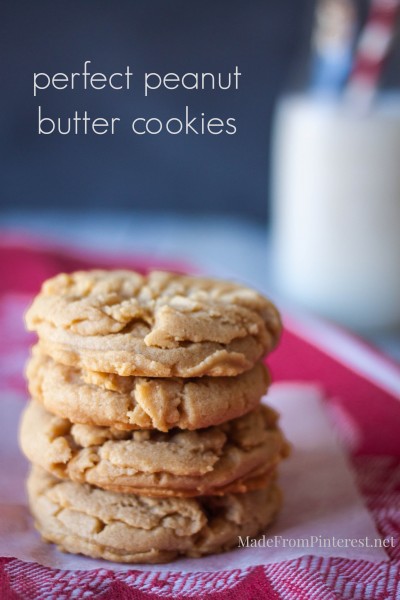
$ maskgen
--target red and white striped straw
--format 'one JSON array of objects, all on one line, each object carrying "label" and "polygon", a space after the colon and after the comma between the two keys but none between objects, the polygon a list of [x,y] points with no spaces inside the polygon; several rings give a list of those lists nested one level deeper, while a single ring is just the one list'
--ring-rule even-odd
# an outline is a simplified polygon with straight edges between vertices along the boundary
[{"label": "red and white striped straw", "polygon": [[375,94],[384,63],[388,54],[396,29],[397,18],[400,7],[400,0],[372,0],[367,21],[360,35],[356,49],[354,62],[347,86],[347,94],[353,100],[365,105],[370,103]]}]

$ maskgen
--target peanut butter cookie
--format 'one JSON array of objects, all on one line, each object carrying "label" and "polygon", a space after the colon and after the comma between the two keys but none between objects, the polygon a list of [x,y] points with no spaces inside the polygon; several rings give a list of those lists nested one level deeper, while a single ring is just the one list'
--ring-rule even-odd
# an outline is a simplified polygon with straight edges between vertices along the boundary
[{"label": "peanut butter cookie", "polygon": [[149,498],[145,496],[125,495],[97,489],[87,484],[82,485],[69,481],[61,481],[35,466],[28,480],[28,492],[31,510],[35,519],[35,524],[45,541],[56,543],[60,550],[124,563],[157,563],[170,561],[181,555],[193,557],[221,552],[238,545],[238,536],[256,537],[273,521],[281,505],[281,494],[275,484],[263,489],[242,494],[231,494],[221,497],[206,497],[198,499],[170,498]]},{"label": "peanut butter cookie", "polygon": [[172,430],[165,434],[156,430],[124,431],[104,427],[76,424],[51,414],[33,400],[26,409],[21,422],[20,439],[22,449],[29,460],[60,478],[67,478],[80,483],[87,483],[116,492],[140,494],[162,497],[173,496],[187,497],[245,491],[262,487],[269,481],[277,465],[287,452],[286,443],[277,425],[277,413],[265,406],[260,406],[246,415],[218,426],[194,431]]},{"label": "peanut butter cookie", "polygon": [[43,352],[62,364],[95,371],[115,373],[124,376],[174,377],[233,376],[248,370],[276,345],[281,331],[279,313],[272,303],[254,290],[231,283],[197,277],[190,277],[164,272],[153,272],[146,276],[130,271],[113,271],[96,270],[59,275],[46,281],[26,315],[27,329],[37,331]]},{"label": "peanut butter cookie", "polygon": [[191,430],[212,426],[239,417],[255,408],[266,391],[269,383],[269,376],[264,364],[258,363],[253,369],[235,377],[206,377],[192,379],[174,378],[159,378],[129,377],[83,370],[63,365],[44,355],[35,347],[27,367],[30,394],[48,410],[75,423],[112,427],[116,429],[157,429],[164,432],[174,427]]}]

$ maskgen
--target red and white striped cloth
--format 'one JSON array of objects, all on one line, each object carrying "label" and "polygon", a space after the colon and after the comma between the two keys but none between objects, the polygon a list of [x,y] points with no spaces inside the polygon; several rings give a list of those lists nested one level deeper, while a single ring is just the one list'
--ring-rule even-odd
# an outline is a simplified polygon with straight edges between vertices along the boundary
[{"label": "red and white striped cloth", "polygon": [[[327,407],[348,450],[358,484],[382,536],[393,536],[399,543],[389,550],[390,561],[381,563],[353,560],[307,556],[291,561],[239,570],[208,573],[159,572],[156,565],[149,573],[133,569],[121,572],[104,569],[93,571],[66,571],[50,569],[34,563],[25,563],[13,558],[0,558],[0,596],[2,600],[13,600],[18,598],[51,600],[73,598],[120,599],[195,598],[252,600],[262,598],[268,600],[335,600],[339,598],[379,600],[400,598],[400,367],[342,331],[316,320],[287,317],[285,330],[280,347],[268,360],[275,381],[296,381],[319,382],[329,399]],[[3,236],[0,245],[0,386],[1,392],[26,390],[22,375],[22,366],[32,339],[23,329],[21,310],[37,292],[42,281],[58,272],[98,266],[115,267],[117,261],[43,247],[21,238]],[[143,271],[153,267],[166,268],[170,265],[138,258],[124,257],[117,264]]]}]

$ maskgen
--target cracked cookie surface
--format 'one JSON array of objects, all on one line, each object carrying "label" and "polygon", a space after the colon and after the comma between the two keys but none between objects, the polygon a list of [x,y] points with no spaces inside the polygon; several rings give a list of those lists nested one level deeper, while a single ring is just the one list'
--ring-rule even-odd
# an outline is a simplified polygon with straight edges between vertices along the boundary
[{"label": "cracked cookie surface", "polygon": [[232,283],[205,278],[184,276],[165,272],[152,272],[146,276],[130,271],[113,271],[93,270],[59,275],[45,282],[26,315],[27,329],[37,331],[42,350],[58,362],[95,371],[115,373],[125,376],[134,375],[165,377],[234,376],[249,369],[268,352],[274,348],[280,336],[281,328],[279,313],[272,303],[254,290]]},{"label": "cracked cookie surface", "polygon": [[224,551],[238,545],[238,535],[256,537],[273,521],[281,505],[281,494],[279,488],[273,483],[266,488],[241,494],[228,494],[222,497],[205,497],[200,499],[166,498],[149,498],[144,496],[124,495],[98,489],[86,484],[81,485],[70,481],[61,481],[39,468],[34,466],[28,480],[28,496],[36,527],[45,541],[56,543],[61,551],[84,554],[92,557],[127,563],[157,563],[170,561],[181,555],[195,557]]},{"label": "cracked cookie surface", "polygon": [[236,377],[205,377],[193,379],[129,377],[83,370],[63,365],[44,355],[35,347],[27,367],[27,374],[31,396],[51,412],[76,423],[113,427],[117,429],[157,429],[164,432],[176,427],[190,430],[203,428],[236,418],[255,408],[266,391],[269,383],[269,375],[263,364],[259,363],[252,369]]},{"label": "cracked cookie surface", "polygon": [[277,413],[268,407],[260,406],[246,415],[221,425],[194,431],[171,430],[167,433],[151,430],[122,431],[111,428],[77,424],[51,414],[33,400],[25,410],[21,423],[20,436],[21,447],[28,459],[60,478],[67,478],[80,483],[87,483],[117,492],[142,494],[161,497],[174,496],[185,497],[245,491],[262,487],[272,478],[277,465],[287,452],[287,445],[277,425]]}]

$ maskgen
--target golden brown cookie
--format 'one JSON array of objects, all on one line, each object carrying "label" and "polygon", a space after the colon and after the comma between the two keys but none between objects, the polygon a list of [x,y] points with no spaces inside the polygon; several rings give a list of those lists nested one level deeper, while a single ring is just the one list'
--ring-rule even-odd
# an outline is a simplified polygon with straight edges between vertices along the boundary
[{"label": "golden brown cookie", "polygon": [[125,495],[97,489],[87,484],[82,485],[69,481],[61,481],[36,466],[32,471],[28,480],[28,492],[30,505],[37,529],[45,540],[56,543],[60,550],[124,563],[157,563],[170,561],[181,555],[193,557],[220,552],[238,546],[238,536],[256,537],[273,521],[281,505],[281,493],[275,484],[263,489],[242,494],[229,494],[222,497],[207,497],[195,499],[171,498],[150,498],[143,496]]},{"label": "golden brown cookie", "polygon": [[61,274],[45,282],[26,315],[27,329],[37,331],[43,352],[62,364],[98,371],[127,375],[162,377],[234,376],[249,369],[276,345],[281,331],[279,313],[273,304],[254,290],[231,283],[209,279],[184,276],[165,272],[153,272],[146,276],[130,271],[109,271],[96,270],[69,274]]},{"label": "golden brown cookie", "polygon": [[113,427],[117,429],[157,429],[164,432],[174,427],[191,430],[208,427],[239,417],[255,408],[266,391],[269,383],[269,376],[264,364],[258,363],[253,369],[235,377],[206,377],[193,379],[128,377],[82,370],[72,367],[65,366],[44,355],[35,347],[27,368],[30,394],[49,411],[76,423]]},{"label": "golden brown cookie", "polygon": [[81,483],[86,482],[96,486],[118,492],[144,494],[150,496],[192,496],[240,492],[263,487],[286,452],[286,443],[277,425],[277,414],[271,409],[261,406],[244,416],[221,425],[194,431],[172,430],[165,434],[155,430],[123,431],[110,428],[76,424],[51,414],[33,400],[26,409],[21,422],[20,439],[22,449],[29,460],[60,478],[68,478]]}]

